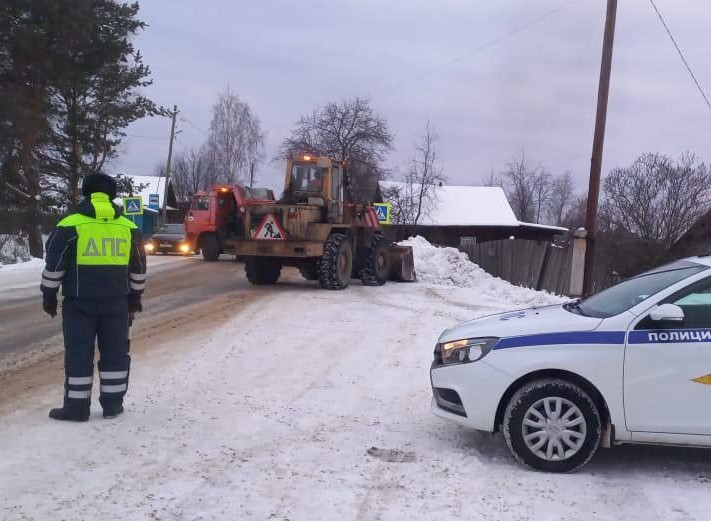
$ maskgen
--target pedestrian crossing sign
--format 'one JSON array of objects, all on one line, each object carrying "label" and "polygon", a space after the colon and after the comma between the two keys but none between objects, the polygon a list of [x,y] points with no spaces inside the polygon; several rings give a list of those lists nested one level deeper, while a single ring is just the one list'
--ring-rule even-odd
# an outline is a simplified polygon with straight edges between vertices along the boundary
[{"label": "pedestrian crossing sign", "polygon": [[381,224],[390,224],[391,214],[391,203],[375,203],[374,208],[377,219]]},{"label": "pedestrian crossing sign", "polygon": [[273,214],[266,215],[261,224],[256,230],[253,235],[253,238],[259,240],[286,240],[286,234],[276,218]]},{"label": "pedestrian crossing sign", "polygon": [[124,215],[130,216],[135,215],[142,215],[143,213],[142,201],[141,197],[124,197],[123,200]]}]

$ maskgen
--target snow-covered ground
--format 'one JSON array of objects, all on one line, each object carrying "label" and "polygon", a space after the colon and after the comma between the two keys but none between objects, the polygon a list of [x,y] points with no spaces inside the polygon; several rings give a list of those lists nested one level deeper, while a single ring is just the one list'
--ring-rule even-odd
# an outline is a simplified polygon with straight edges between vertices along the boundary
[{"label": "snow-covered ground", "polygon": [[[370,288],[356,284],[342,292],[320,291],[312,284],[288,283],[265,289],[263,295],[215,331],[185,329],[180,336],[134,356],[126,414],[114,421],[103,421],[96,411],[89,424],[61,424],[46,419],[47,409],[59,403],[62,377],[57,373],[53,392],[18,404],[13,412],[0,417],[0,518],[10,520],[79,519],[238,520],[525,520],[707,519],[711,503],[711,458],[704,452],[623,448],[601,453],[588,467],[573,475],[548,475],[525,470],[512,461],[501,439],[465,430],[431,416],[428,372],[433,346],[441,330],[463,320],[536,301],[554,302],[558,297],[536,294],[481,276],[481,284],[447,285],[424,281],[434,274],[424,263],[417,267],[422,282]],[[417,257],[449,254],[424,250]]]},{"label": "snow-covered ground", "polygon": [[[0,300],[11,300],[19,298],[26,298],[31,293],[39,296],[39,287],[41,280],[41,274],[44,268],[44,261],[33,257],[30,261],[13,264],[0,265]],[[149,270],[154,273],[171,265],[175,258],[167,256],[153,256],[148,259]],[[197,260],[199,258],[195,256],[186,258],[186,260],[191,259]]]}]

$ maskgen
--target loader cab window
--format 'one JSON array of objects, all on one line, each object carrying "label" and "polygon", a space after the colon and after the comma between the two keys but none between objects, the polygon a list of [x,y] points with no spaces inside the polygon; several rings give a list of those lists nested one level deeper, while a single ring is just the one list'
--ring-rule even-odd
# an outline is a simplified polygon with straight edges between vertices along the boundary
[{"label": "loader cab window", "polygon": [[292,169],[291,180],[291,186],[293,191],[298,192],[304,192],[321,193],[323,188],[324,178],[327,174],[329,168],[323,167],[319,167],[312,164],[295,164]]},{"label": "loader cab window", "polygon": [[332,179],[331,196],[332,200],[337,201],[342,200],[341,192],[342,186],[342,172],[340,167],[334,166],[332,170]]}]

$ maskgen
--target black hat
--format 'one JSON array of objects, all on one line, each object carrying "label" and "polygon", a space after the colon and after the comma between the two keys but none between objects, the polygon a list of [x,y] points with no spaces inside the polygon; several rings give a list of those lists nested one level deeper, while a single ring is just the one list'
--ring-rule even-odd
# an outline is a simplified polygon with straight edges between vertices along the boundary
[{"label": "black hat", "polygon": [[107,194],[111,200],[117,196],[117,184],[114,178],[108,175],[101,173],[93,173],[95,174],[90,174],[85,177],[82,184],[82,195],[88,198],[91,194],[99,192]]}]

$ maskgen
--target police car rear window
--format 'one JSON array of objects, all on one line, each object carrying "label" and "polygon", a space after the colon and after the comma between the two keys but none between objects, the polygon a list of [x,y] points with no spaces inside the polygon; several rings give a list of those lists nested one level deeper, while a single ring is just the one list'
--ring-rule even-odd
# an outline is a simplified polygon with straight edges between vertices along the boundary
[{"label": "police car rear window", "polygon": [[709,267],[685,261],[678,261],[639,275],[605,290],[581,302],[576,308],[584,315],[599,318],[606,318],[617,315],[648,299],[661,291],[695,274],[707,269]]}]

